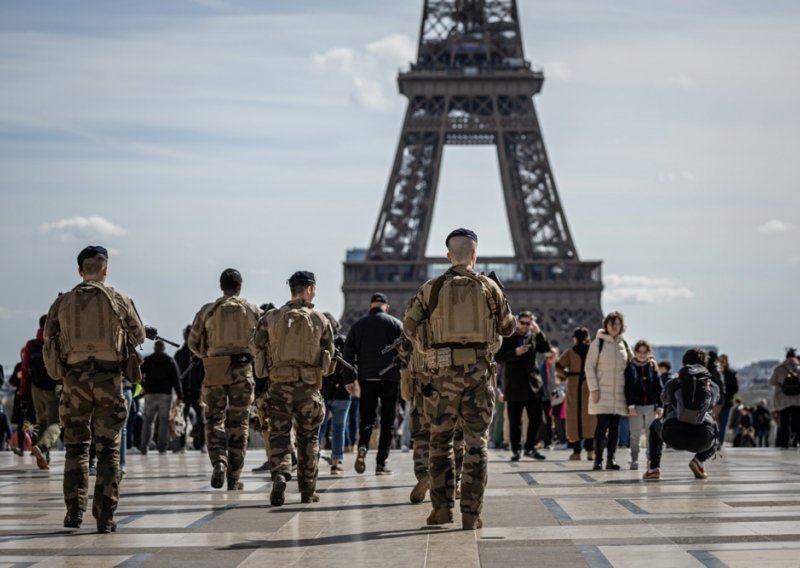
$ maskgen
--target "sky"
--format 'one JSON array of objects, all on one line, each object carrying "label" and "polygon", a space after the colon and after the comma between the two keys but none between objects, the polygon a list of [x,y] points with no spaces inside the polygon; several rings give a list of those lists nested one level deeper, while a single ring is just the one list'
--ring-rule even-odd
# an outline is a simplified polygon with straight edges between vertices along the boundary
[{"label": "sky", "polygon": [[[415,59],[422,0],[304,0],[40,1],[9,0],[0,5],[0,363],[10,368],[56,295],[78,283],[76,255],[86,244],[103,244],[111,250],[108,283],[133,298],[144,320],[175,341],[202,304],[218,296],[218,276],[225,267],[237,267],[244,276],[243,295],[255,303],[287,301],[286,278],[296,270],[314,270],[318,279],[317,307],[335,314],[342,313],[342,263],[347,249],[368,247],[384,194],[407,101],[397,93],[396,74]],[[603,260],[603,309],[624,311],[630,340],[645,338],[656,344],[715,344],[737,365],[780,356],[788,345],[800,346],[796,285],[800,280],[797,161],[800,150],[800,68],[793,59],[800,50],[800,4],[789,0],[755,3],[741,0],[675,1],[667,3],[520,0],[519,7],[526,58],[545,72],[543,92],[534,99],[561,199],[581,260]],[[447,147],[445,151],[428,253],[442,255],[444,237],[453,227],[466,226],[478,231],[482,255],[512,254],[494,147]]]}]

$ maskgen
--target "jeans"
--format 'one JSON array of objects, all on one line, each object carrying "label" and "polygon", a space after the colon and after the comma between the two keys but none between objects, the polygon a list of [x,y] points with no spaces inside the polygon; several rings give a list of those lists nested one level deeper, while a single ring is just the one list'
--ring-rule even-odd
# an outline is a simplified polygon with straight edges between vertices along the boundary
[{"label": "jeans", "polygon": [[157,416],[159,424],[157,446],[159,452],[164,452],[167,450],[169,441],[169,416],[172,400],[172,394],[145,394],[144,423],[140,448],[146,451],[152,439],[152,433],[153,423]]},{"label": "jeans", "polygon": [[719,425],[718,442],[723,445],[725,436],[727,429],[729,418],[730,413],[732,408],[732,403],[728,402],[722,405],[720,413],[719,420]]},{"label": "jeans", "polygon": [[[345,426],[347,422],[350,405],[350,400],[332,400],[327,403],[327,410],[331,414],[330,427],[330,436],[332,449],[331,456],[331,460],[339,460],[343,459],[345,440]],[[320,429],[319,440],[321,445],[325,437],[326,429],[324,426]]]},{"label": "jeans", "polygon": [[126,462],[126,451],[127,441],[128,419],[130,416],[130,412],[132,404],[132,389],[124,388],[123,393],[126,403],[126,407],[128,414],[122,429],[120,443],[120,465],[123,472],[125,470]]},{"label": "jeans", "polygon": [[352,397],[350,402],[347,425],[345,432],[345,446],[351,447],[356,445],[360,415],[360,398]]},{"label": "jeans", "polygon": [[619,446],[624,447],[630,447],[630,442],[631,434],[629,421],[627,416],[619,416],[618,433],[618,442]]},{"label": "jeans", "polygon": [[135,441],[137,437],[135,431],[136,419],[141,410],[141,397],[133,399],[128,409],[128,418],[124,431],[126,434],[123,439],[126,437],[126,447],[131,448],[137,445]]}]

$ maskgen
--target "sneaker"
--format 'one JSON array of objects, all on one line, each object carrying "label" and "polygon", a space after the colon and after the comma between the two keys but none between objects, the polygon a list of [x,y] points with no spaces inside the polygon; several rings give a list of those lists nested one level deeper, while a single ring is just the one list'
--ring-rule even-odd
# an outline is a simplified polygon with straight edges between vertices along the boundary
[{"label": "sneaker", "polygon": [[432,526],[453,523],[453,510],[448,507],[443,507],[439,509],[433,509],[427,518],[426,523],[427,525]]},{"label": "sneaker", "polygon": [[226,476],[227,467],[225,463],[221,462],[217,462],[214,466],[211,478],[211,486],[217,489],[222,488],[225,480]]},{"label": "sneaker", "polygon": [[622,468],[612,459],[607,459],[605,469],[608,470],[619,470]]},{"label": "sneaker", "polygon": [[568,459],[571,461],[576,461],[581,460],[581,453],[579,452],[573,452],[569,457]]},{"label": "sneaker", "polygon": [[695,456],[689,463],[689,467],[693,473],[696,479],[707,479],[707,475],[704,470],[702,463]]},{"label": "sneaker", "polygon": [[376,465],[375,475],[392,475],[393,471],[385,464],[380,464]]},{"label": "sneaker", "polygon": [[230,491],[242,491],[243,489],[243,482],[237,480],[229,479],[227,481],[227,490]]},{"label": "sneaker", "polygon": [[34,446],[31,451],[31,455],[35,458],[37,465],[41,470],[49,470],[49,466],[47,458],[39,447],[40,446]]},{"label": "sneaker", "polygon": [[482,520],[479,514],[462,513],[462,528],[465,530],[473,530],[482,528]]},{"label": "sneaker", "polygon": [[643,480],[648,481],[656,481],[660,479],[660,470],[657,468],[653,469],[648,469],[643,475]]},{"label": "sneaker", "polygon": [[285,477],[282,475],[278,475],[276,479],[273,480],[273,484],[270,496],[270,502],[272,506],[279,507],[283,505],[285,501],[284,493],[287,485]]},{"label": "sneaker", "polygon": [[339,475],[337,476],[343,475],[344,471],[340,464],[336,464],[331,466],[331,470],[330,471],[331,475]]},{"label": "sneaker", "polygon": [[66,528],[73,528],[77,529],[81,527],[82,522],[83,518],[83,511],[78,510],[77,512],[71,513],[68,512],[64,519],[63,526]]},{"label": "sneaker", "polygon": [[255,473],[269,472],[270,470],[270,466],[268,461],[266,461],[260,466],[252,469],[251,471]]},{"label": "sneaker", "polygon": [[306,504],[314,503],[319,502],[320,498],[318,494],[316,492],[309,494],[301,494],[301,503]]},{"label": "sneaker", "polygon": [[410,494],[410,502],[416,504],[423,502],[425,498],[426,494],[430,488],[430,478],[426,476],[418,481],[415,486],[412,490]]},{"label": "sneaker", "polygon": [[592,468],[594,471],[598,471],[602,470],[602,463],[600,462],[595,461]]},{"label": "sneaker", "polygon": [[111,520],[107,521],[98,523],[97,528],[97,533],[102,534],[106,534],[111,533],[116,531],[117,526],[115,521]]},{"label": "sneaker", "polygon": [[355,471],[360,474],[364,474],[366,467],[365,460],[367,452],[367,447],[359,447],[357,457],[355,461]]},{"label": "sneaker", "polygon": [[518,451],[516,451],[512,453],[510,460],[510,461],[515,462],[519,461],[521,456],[520,452]]},{"label": "sneaker", "polygon": [[635,460],[630,462],[630,470],[638,470],[639,468],[639,466],[638,461]]},{"label": "sneaker", "polygon": [[546,456],[535,450],[534,450],[531,456],[528,457],[532,457],[537,460],[545,460]]}]

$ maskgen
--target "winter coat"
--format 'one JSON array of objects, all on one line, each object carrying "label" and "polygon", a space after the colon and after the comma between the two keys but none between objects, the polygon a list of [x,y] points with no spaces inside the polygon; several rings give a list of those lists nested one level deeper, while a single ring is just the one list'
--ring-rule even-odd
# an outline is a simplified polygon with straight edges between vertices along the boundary
[{"label": "winter coat", "polygon": [[[598,403],[589,402],[588,412],[595,415],[600,414],[614,414],[628,416],[628,410],[624,390],[625,382],[624,373],[629,361],[633,358],[633,353],[621,334],[614,338],[604,330],[599,330],[595,339],[591,344],[587,356],[585,368],[590,392],[599,390],[601,397]],[[603,345],[601,350],[601,340]]]},{"label": "winter coat", "polygon": [[625,394],[628,407],[635,406],[654,406],[656,409],[662,407],[661,396],[662,389],[660,377],[649,361],[642,363],[634,359],[627,367],[625,373]]},{"label": "winter coat", "polygon": [[[344,345],[343,358],[349,363],[358,368],[358,380],[383,380],[399,383],[400,377],[399,366],[392,367],[381,376],[380,372],[390,366],[394,361],[396,354],[395,349],[383,355],[382,349],[393,343],[403,332],[402,322],[393,316],[384,312],[379,308],[372,308],[368,314],[357,321],[350,329]],[[356,378],[351,370],[343,369],[343,377],[346,382],[353,382]]]},{"label": "winter coat", "polygon": [[800,395],[789,396],[783,393],[782,386],[787,375],[790,370],[794,370],[795,373],[800,374],[800,361],[796,358],[791,358],[786,360],[775,368],[769,381],[769,385],[774,386],[773,404],[771,408],[775,411],[780,411],[789,407],[800,407]]},{"label": "winter coat", "polygon": [[727,405],[731,405],[735,396],[738,392],[739,389],[738,384],[738,380],[736,372],[731,369],[726,369],[722,374],[725,388],[724,395],[724,403]]},{"label": "winter coat", "polygon": [[566,415],[567,439],[572,442],[594,438],[596,426],[596,416],[588,414],[588,407],[590,394],[584,368],[586,358],[589,348],[589,344],[577,344],[563,353],[556,364],[558,375],[567,382],[566,404],[567,408]]}]

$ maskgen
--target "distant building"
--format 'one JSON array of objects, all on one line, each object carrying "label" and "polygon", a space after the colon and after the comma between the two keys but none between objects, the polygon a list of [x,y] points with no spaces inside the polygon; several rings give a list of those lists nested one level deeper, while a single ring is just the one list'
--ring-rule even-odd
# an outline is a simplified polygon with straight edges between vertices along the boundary
[{"label": "distant building", "polygon": [[660,362],[666,360],[671,361],[673,372],[676,372],[682,365],[682,359],[685,352],[690,349],[699,347],[707,352],[710,351],[714,351],[719,352],[718,347],[711,345],[683,345],[673,346],[668,345],[664,346],[655,346],[653,351],[655,359]]}]

